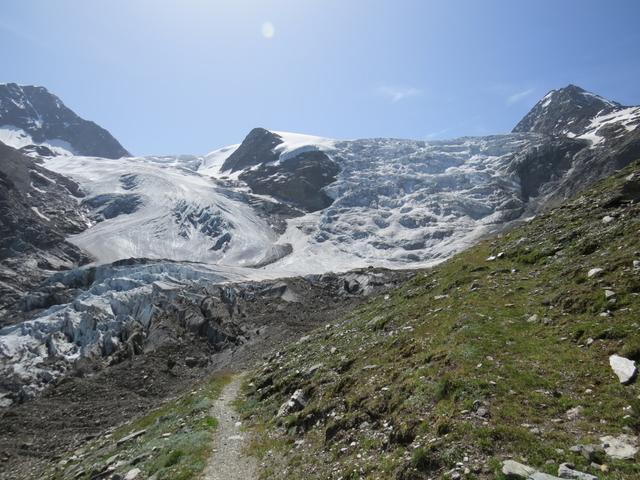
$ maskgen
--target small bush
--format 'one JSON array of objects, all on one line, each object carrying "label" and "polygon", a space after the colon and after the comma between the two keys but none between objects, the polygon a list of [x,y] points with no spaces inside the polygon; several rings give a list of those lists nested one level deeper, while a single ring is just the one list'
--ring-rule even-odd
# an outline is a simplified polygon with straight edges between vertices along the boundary
[{"label": "small bush", "polygon": [[415,450],[412,457],[411,464],[416,470],[423,472],[427,472],[437,470],[440,466],[440,462],[435,452],[428,448],[420,447]]},{"label": "small bush", "polygon": [[165,468],[173,466],[179,463],[181,458],[184,456],[184,452],[181,450],[175,450],[171,452],[170,452],[166,459],[164,463]]}]

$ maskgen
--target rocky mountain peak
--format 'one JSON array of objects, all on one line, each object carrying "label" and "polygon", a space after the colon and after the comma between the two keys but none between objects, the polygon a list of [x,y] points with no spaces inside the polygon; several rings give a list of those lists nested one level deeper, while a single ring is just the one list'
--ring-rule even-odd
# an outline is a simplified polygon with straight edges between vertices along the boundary
[{"label": "rocky mountain peak", "polygon": [[130,155],[110,133],[93,122],[83,119],[66,106],[60,99],[43,87],[26,85],[22,86],[15,83],[0,84],[0,129],[3,141],[25,151],[32,151],[42,145],[60,147],[78,155],[96,156],[108,158],[118,158]]},{"label": "rocky mountain peak", "polygon": [[550,135],[564,135],[570,132],[574,134],[581,134],[589,124],[592,118],[598,115],[606,114],[621,108],[621,105],[587,91],[575,85],[571,84],[563,88],[548,92],[513,129],[513,133],[535,132]]},{"label": "rocky mountain peak", "polygon": [[283,142],[282,138],[278,135],[268,130],[259,127],[251,130],[236,151],[226,159],[222,166],[221,171],[229,171],[234,172],[252,166],[277,160],[279,157],[279,153],[275,152],[275,147]]}]

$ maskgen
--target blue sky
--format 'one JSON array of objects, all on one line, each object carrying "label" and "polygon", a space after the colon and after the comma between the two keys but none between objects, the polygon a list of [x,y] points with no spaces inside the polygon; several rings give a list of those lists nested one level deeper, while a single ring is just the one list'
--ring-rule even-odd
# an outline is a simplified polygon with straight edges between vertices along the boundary
[{"label": "blue sky", "polygon": [[203,153],[241,140],[253,126],[339,138],[387,136],[427,139],[508,132],[533,104],[549,90],[571,83],[625,104],[640,104],[640,27],[640,1],[538,0],[386,0],[5,0],[0,7],[0,81],[44,85],[79,114],[106,127],[134,154]]}]

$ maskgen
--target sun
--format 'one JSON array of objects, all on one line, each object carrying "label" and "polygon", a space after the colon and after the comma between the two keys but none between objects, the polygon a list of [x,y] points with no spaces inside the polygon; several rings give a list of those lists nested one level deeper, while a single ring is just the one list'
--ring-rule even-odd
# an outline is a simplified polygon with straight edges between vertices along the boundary
[{"label": "sun", "polygon": [[263,37],[267,39],[270,39],[274,37],[275,33],[275,28],[273,24],[269,21],[267,21],[262,24],[261,31]]}]

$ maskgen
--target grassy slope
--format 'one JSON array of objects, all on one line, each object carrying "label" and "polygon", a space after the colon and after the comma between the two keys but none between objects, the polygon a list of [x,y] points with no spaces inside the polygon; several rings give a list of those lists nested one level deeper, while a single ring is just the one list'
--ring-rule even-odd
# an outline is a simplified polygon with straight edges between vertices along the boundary
[{"label": "grassy slope", "polygon": [[[453,467],[469,468],[466,478],[499,478],[500,461],[510,457],[555,474],[559,462],[571,461],[584,471],[596,472],[583,457],[568,451],[573,444],[595,442],[600,435],[640,431],[640,387],[619,385],[607,362],[613,352],[640,360],[640,271],[632,269],[633,260],[640,260],[640,167],[638,162],[567,203],[494,239],[487,240],[437,267],[421,273],[390,295],[373,300],[352,314],[313,334],[308,342],[294,344],[254,373],[247,388],[247,399],[242,408],[257,434],[253,452],[264,458],[263,478],[309,479],[314,478],[446,478]],[[598,472],[600,479],[640,479],[640,466],[634,462],[607,461],[608,472]],[[312,399],[303,411],[283,419],[274,418],[279,406],[299,387]],[[614,201],[625,184],[627,189],[635,183],[639,190],[635,203]],[[567,410],[577,406],[585,407],[576,419],[568,419]],[[589,268],[605,268],[602,277],[586,278]],[[616,291],[615,304],[605,299],[604,287]],[[504,251],[502,258],[487,262],[488,257]],[[612,223],[602,223],[605,215],[616,216]],[[477,414],[480,407],[489,412],[484,418]],[[635,171],[635,181],[626,179]]]},{"label": "grassy slope", "polygon": [[[76,478],[89,479],[104,471],[109,464],[114,465],[120,462],[114,472],[124,476],[130,469],[137,468],[141,470],[140,478],[147,478],[153,474],[157,480],[186,480],[199,478],[211,450],[213,433],[217,425],[217,420],[209,415],[212,405],[231,378],[225,374],[213,378],[195,390],[167,403],[149,414],[135,421],[125,424],[107,436],[92,441],[68,458],[62,460],[54,470],[50,472],[47,478],[58,479]],[[146,429],[144,434],[130,441],[117,445],[119,440],[134,432],[138,432]]]}]

